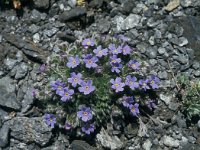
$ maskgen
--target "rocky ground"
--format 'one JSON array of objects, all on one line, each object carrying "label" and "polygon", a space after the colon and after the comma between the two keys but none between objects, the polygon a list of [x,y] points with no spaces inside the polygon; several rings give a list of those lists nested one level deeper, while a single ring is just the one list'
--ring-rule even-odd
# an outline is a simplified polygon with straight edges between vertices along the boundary
[{"label": "rocky ground", "polygon": [[[33,0],[31,3],[27,2],[22,3],[23,10],[17,10],[1,5],[0,10],[0,127],[0,149],[5,150],[59,150],[66,149],[81,150],[104,149],[151,150],[171,149],[184,150],[200,150],[200,121],[189,122],[180,109],[180,101],[175,97],[176,85],[172,75],[183,73],[192,79],[200,77],[200,0],[92,0],[86,3],[84,7],[76,5],[81,0]],[[53,52],[59,52],[64,45],[68,45],[87,36],[89,37],[95,34],[101,34],[105,35],[111,33],[123,34],[130,39],[129,44],[136,49],[149,64],[153,72],[155,72],[161,80],[161,88],[157,108],[150,117],[144,115],[143,119],[147,127],[147,133],[145,137],[140,137],[138,134],[139,127],[137,123],[131,123],[124,127],[124,132],[119,131],[124,120],[118,119],[107,125],[109,128],[101,130],[94,140],[90,140],[77,138],[71,139],[68,135],[61,132],[56,133],[44,123],[42,118],[43,112],[37,106],[37,101],[33,98],[32,93],[34,83],[40,80],[38,73],[38,66],[46,62],[47,58]]]}]

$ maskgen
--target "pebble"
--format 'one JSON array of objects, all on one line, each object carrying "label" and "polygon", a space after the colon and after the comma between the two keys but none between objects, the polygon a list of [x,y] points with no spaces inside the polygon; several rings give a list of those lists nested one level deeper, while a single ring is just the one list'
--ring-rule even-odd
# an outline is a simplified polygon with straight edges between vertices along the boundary
[{"label": "pebble", "polygon": [[179,6],[180,3],[179,0],[171,0],[168,4],[164,9],[168,11],[171,11],[175,9]]},{"label": "pebble", "polygon": [[161,79],[167,79],[168,77],[168,73],[165,71],[159,71],[158,73],[158,77]]},{"label": "pebble", "polygon": [[180,140],[175,140],[175,139],[169,136],[165,135],[164,134],[162,141],[163,139],[163,144],[169,147],[178,148],[180,144],[179,141]]},{"label": "pebble", "polygon": [[169,104],[172,100],[172,96],[170,95],[165,95],[161,93],[159,96],[161,100],[165,102],[166,105],[170,105]]},{"label": "pebble", "polygon": [[200,119],[197,124],[197,126],[200,130]]},{"label": "pebble", "polygon": [[150,140],[146,140],[142,146],[144,150],[151,150],[151,148],[152,144]]},{"label": "pebble", "polygon": [[39,43],[40,41],[40,35],[41,34],[37,33],[33,35],[33,42],[35,43]]},{"label": "pebble", "polygon": [[124,20],[123,21],[121,25],[121,29],[124,30],[128,30],[133,28],[139,25],[140,19],[141,21],[141,16],[135,14],[131,14]]}]

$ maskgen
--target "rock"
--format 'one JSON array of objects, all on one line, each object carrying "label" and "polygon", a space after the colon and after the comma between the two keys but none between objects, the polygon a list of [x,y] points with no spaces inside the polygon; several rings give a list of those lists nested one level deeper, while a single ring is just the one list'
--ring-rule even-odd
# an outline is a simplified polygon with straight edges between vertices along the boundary
[{"label": "rock", "polygon": [[41,0],[43,1],[39,0],[33,0],[33,3],[36,8],[41,9],[48,9],[49,8],[49,4],[50,4],[49,0]]},{"label": "rock", "polygon": [[76,6],[77,2],[77,0],[69,0],[68,3],[70,6],[71,8],[72,6],[72,8]]},{"label": "rock", "polygon": [[1,34],[0,35],[0,44],[2,42],[3,38]]},{"label": "rock", "polygon": [[100,8],[103,4],[103,0],[92,0],[89,4],[90,7],[95,8]]},{"label": "rock", "polygon": [[102,33],[108,33],[110,29],[111,24],[110,23],[107,19],[101,19],[98,24],[97,27],[101,34]]},{"label": "rock", "polygon": [[178,148],[180,143],[179,144],[179,140],[176,140],[169,136],[164,135],[162,139],[164,145],[165,145],[169,147]]},{"label": "rock", "polygon": [[57,32],[57,37],[64,41],[66,41],[70,43],[75,42],[76,38],[74,35],[70,35],[66,33],[60,32],[58,34]]},{"label": "rock", "polygon": [[152,144],[150,140],[146,140],[142,146],[144,150],[151,150],[151,148]]},{"label": "rock", "polygon": [[28,28],[28,31],[34,34],[39,31],[40,28],[36,25],[35,24],[31,24]]},{"label": "rock", "polygon": [[41,13],[38,11],[34,9],[35,10],[32,10],[31,14],[30,19],[33,23],[37,23],[40,22],[40,21],[45,19],[46,18],[46,14],[45,13]]},{"label": "rock", "polygon": [[165,95],[161,93],[159,96],[161,100],[165,102],[166,105],[170,105],[169,104],[172,100],[172,96],[170,95]]},{"label": "rock", "polygon": [[128,30],[138,26],[140,22],[141,18],[141,16],[134,14],[130,14],[123,22],[121,26],[121,29],[124,30]]},{"label": "rock", "polygon": [[99,134],[97,134],[96,140],[100,143],[102,143],[100,144],[106,148],[110,148],[108,149],[114,150],[121,149],[123,146],[123,142],[121,142],[121,140],[116,136],[111,136],[106,132],[104,128],[102,128]]},{"label": "rock", "polygon": [[200,129],[200,119],[197,124],[198,129]]},{"label": "rock", "polygon": [[179,105],[178,103],[174,102],[170,102],[168,106],[169,109],[175,111],[178,109]]},{"label": "rock", "polygon": [[168,73],[165,71],[159,71],[158,73],[158,77],[161,79],[167,79],[168,77]]},{"label": "rock", "polygon": [[196,70],[200,68],[200,63],[196,61],[194,61],[192,67]]},{"label": "rock", "polygon": [[131,13],[133,9],[135,6],[134,1],[130,0],[126,0],[123,4],[122,2],[122,12],[126,14],[127,14]]},{"label": "rock", "polygon": [[194,0],[180,0],[180,3],[182,7],[188,7],[192,5],[192,1]]},{"label": "rock", "polygon": [[1,78],[0,81],[0,105],[3,106],[17,110],[21,109],[20,108],[20,105],[17,100],[15,92],[16,92],[15,89],[15,84],[13,84],[13,80],[12,79],[8,77],[3,77],[5,78]]},{"label": "rock", "polygon": [[180,37],[178,43],[179,41],[178,45],[182,47],[183,46],[187,45],[188,44],[188,40],[184,37]]},{"label": "rock", "polygon": [[74,19],[76,19],[86,14],[86,8],[84,7],[76,7],[70,10],[71,11],[66,11],[62,13],[59,17],[60,21],[64,22],[67,21]]},{"label": "rock", "polygon": [[45,30],[44,32],[44,36],[45,35],[49,37],[51,37],[57,33],[59,29],[54,27],[53,28],[49,30]]},{"label": "rock", "polygon": [[161,47],[158,48],[158,52],[161,56],[162,55],[166,52],[166,49]]},{"label": "rock", "polygon": [[146,51],[147,58],[148,57],[151,59],[155,59],[157,56],[157,48],[153,47],[148,47]]},{"label": "rock", "polygon": [[189,136],[187,137],[189,142],[194,144],[196,142],[196,138],[192,136]]},{"label": "rock", "polygon": [[23,62],[21,63],[14,68],[15,70],[16,68],[16,72],[15,79],[19,79],[24,78],[28,71],[28,67],[26,63]]},{"label": "rock", "polygon": [[52,135],[52,131],[51,133],[52,128],[51,128],[45,124],[42,117],[26,118],[28,117],[14,117],[10,122],[11,136],[18,140],[28,144],[28,143],[32,143],[34,142],[42,146],[46,145],[50,140]]},{"label": "rock", "polygon": [[0,147],[4,147],[8,144],[9,130],[9,125],[6,123],[1,127],[0,132]]},{"label": "rock", "polygon": [[35,43],[39,43],[40,41],[40,37],[39,33],[37,33],[33,35],[33,42]]},{"label": "rock", "polygon": [[180,5],[180,1],[178,0],[171,0],[165,8],[165,10],[170,11],[174,10],[175,9]]},{"label": "rock", "polygon": [[14,59],[8,58],[7,57],[4,61],[4,63],[6,66],[6,68],[10,70],[14,68],[13,67],[17,64],[18,61]]},{"label": "rock", "polygon": [[84,141],[79,140],[75,140],[71,143],[72,149],[73,150],[95,150],[95,148],[94,148]]},{"label": "rock", "polygon": [[18,36],[17,35],[4,33],[3,35],[6,40],[13,45],[19,49],[22,49],[23,53],[27,56],[31,57],[32,59],[30,60],[34,61],[32,60],[38,61],[44,63],[46,63],[47,56],[49,56],[48,52],[38,47],[31,41],[27,39],[25,40],[23,40]]}]

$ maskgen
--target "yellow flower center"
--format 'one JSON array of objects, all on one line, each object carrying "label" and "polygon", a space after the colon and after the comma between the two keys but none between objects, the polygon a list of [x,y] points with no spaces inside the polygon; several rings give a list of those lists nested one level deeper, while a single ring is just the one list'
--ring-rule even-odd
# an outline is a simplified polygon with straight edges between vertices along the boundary
[{"label": "yellow flower center", "polygon": [[61,90],[62,88],[62,86],[58,86],[58,89]]},{"label": "yellow flower center", "polygon": [[117,49],[115,49],[114,52],[117,53]]},{"label": "yellow flower center", "polygon": [[99,51],[99,54],[102,54],[102,51]]},{"label": "yellow flower center", "polygon": [[132,68],[135,68],[137,66],[134,64],[132,64]]},{"label": "yellow flower center", "polygon": [[91,45],[91,42],[87,42],[87,45]]},{"label": "yellow flower center", "polygon": [[69,94],[67,93],[65,93],[65,96],[69,96]]},{"label": "yellow flower center", "polygon": [[143,83],[143,86],[146,86],[146,83]]},{"label": "yellow flower center", "polygon": [[133,112],[135,112],[135,108],[134,107],[130,110]]},{"label": "yellow flower center", "polygon": [[50,121],[51,122],[54,120],[51,118]]},{"label": "yellow flower center", "polygon": [[89,86],[86,86],[85,89],[88,90],[89,90]]},{"label": "yellow flower center", "polygon": [[75,61],[74,59],[72,63],[75,65],[76,63],[76,59]]},{"label": "yellow flower center", "polygon": [[92,64],[92,61],[90,60],[87,61],[89,62],[87,63]]},{"label": "yellow flower center", "polygon": [[131,85],[133,85],[133,82],[131,81],[128,83]]},{"label": "yellow flower center", "polygon": [[86,116],[89,114],[86,112],[82,113]]},{"label": "yellow flower center", "polygon": [[77,82],[79,80],[76,78],[74,78],[74,82]]},{"label": "yellow flower center", "polygon": [[151,84],[154,84],[156,82],[152,81],[151,80]]},{"label": "yellow flower center", "polygon": [[115,86],[118,87],[120,85],[116,83]]}]

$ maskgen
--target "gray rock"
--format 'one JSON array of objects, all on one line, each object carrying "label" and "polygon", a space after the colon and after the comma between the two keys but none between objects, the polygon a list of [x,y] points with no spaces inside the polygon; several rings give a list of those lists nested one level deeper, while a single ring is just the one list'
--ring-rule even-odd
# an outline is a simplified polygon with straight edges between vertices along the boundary
[{"label": "gray rock", "polygon": [[196,70],[200,68],[200,63],[196,61],[194,61],[192,67]]},{"label": "gray rock", "polygon": [[70,10],[71,11],[66,11],[61,14],[59,18],[61,22],[62,21],[63,22],[78,18],[79,17],[80,17],[86,14],[86,8],[84,7],[76,7]]},{"label": "gray rock", "polygon": [[71,7],[75,7],[77,3],[77,0],[69,0],[68,3],[70,6]]},{"label": "gray rock", "polygon": [[6,123],[1,127],[0,132],[0,147],[4,147],[8,144],[9,130],[9,125]]},{"label": "gray rock", "polygon": [[148,47],[146,51],[147,58],[148,57],[151,59],[155,59],[157,56],[157,48],[153,47]]},{"label": "gray rock", "polygon": [[158,52],[161,56],[162,55],[166,52],[166,49],[161,47],[158,48]]},{"label": "gray rock", "polygon": [[153,37],[152,35],[149,39],[149,43],[153,46],[155,43],[154,35]]},{"label": "gray rock", "polygon": [[90,7],[95,8],[100,8],[102,6],[103,2],[103,0],[92,0],[89,4]]},{"label": "gray rock", "polygon": [[177,55],[179,56],[173,56],[174,60],[177,60],[179,63],[184,65],[185,64],[189,63],[189,59],[187,55],[181,54]]},{"label": "gray rock", "polygon": [[106,148],[110,148],[108,149],[114,150],[121,149],[123,146],[123,142],[116,136],[111,136],[106,132],[104,128],[102,128],[99,134],[97,134],[96,140],[100,143],[102,143],[100,144]]},{"label": "gray rock", "polygon": [[178,45],[182,47],[183,46],[187,45],[188,44],[188,40],[184,37],[180,37],[179,40],[179,41]]},{"label": "gray rock", "polygon": [[149,62],[151,66],[154,66],[158,63],[156,59],[150,59]]},{"label": "gray rock", "polygon": [[197,126],[200,130],[200,119],[197,124]]},{"label": "gray rock", "polygon": [[5,67],[9,69],[9,70],[13,69],[13,68],[17,63],[18,61],[14,59],[8,58],[7,57],[4,61],[4,64],[7,66]]},{"label": "gray rock", "polygon": [[28,31],[34,34],[39,31],[40,28],[34,24],[32,24],[28,27]]},{"label": "gray rock", "polygon": [[149,20],[148,18],[147,25],[147,26],[152,28],[156,27],[159,23],[159,21],[155,21],[154,18],[150,18]]},{"label": "gray rock", "polygon": [[24,78],[28,71],[28,67],[26,63],[23,62],[21,63],[17,66],[13,69],[17,68],[16,69],[16,72],[15,79],[19,79]]},{"label": "gray rock", "polygon": [[38,11],[34,9],[35,10],[32,10],[30,18],[32,22],[37,23],[41,21],[42,19],[42,14]]},{"label": "gray rock", "polygon": [[1,78],[0,81],[0,105],[3,106],[8,107],[13,109],[18,110],[20,109],[20,105],[17,101],[15,91],[16,93],[15,88],[15,84],[13,84],[13,80],[12,79],[8,77],[3,77],[5,78]]},{"label": "gray rock", "polygon": [[158,73],[158,77],[161,79],[167,79],[168,77],[168,73],[165,71],[159,71]]},{"label": "gray rock", "polygon": [[134,7],[135,6],[134,1],[130,0],[126,0],[123,4],[122,2],[122,12],[126,14],[127,14],[131,13]]},{"label": "gray rock", "polygon": [[97,27],[98,27],[98,29],[101,33],[105,33],[109,32],[111,24],[110,23],[107,19],[103,19],[101,20],[100,20]]},{"label": "gray rock", "polygon": [[128,30],[138,26],[140,22],[141,18],[141,16],[134,14],[130,14],[123,22],[121,28],[123,30]]},{"label": "gray rock", "polygon": [[33,0],[33,3],[36,8],[41,9],[48,9],[49,8],[49,4],[50,4],[49,0],[41,0],[43,1],[39,0]]},{"label": "gray rock", "polygon": [[71,143],[72,149],[73,150],[95,150],[95,148],[94,148],[84,141],[79,140],[75,140]]},{"label": "gray rock", "polygon": [[0,44],[2,42],[3,38],[2,34],[1,36],[0,34]]},{"label": "gray rock", "polygon": [[26,92],[24,96],[24,98],[21,103],[22,105],[22,111],[21,109],[22,113],[23,113],[29,110],[33,104],[34,102],[34,98],[32,94],[33,88],[31,85],[28,85]]},{"label": "gray rock", "polygon": [[194,73],[195,77],[199,77],[200,75],[200,70],[196,70]]},{"label": "gray rock", "polygon": [[40,41],[40,37],[39,33],[37,33],[33,35],[33,42],[35,43],[39,43]]},{"label": "gray rock", "polygon": [[169,109],[175,111],[178,109],[179,105],[178,103],[174,102],[170,102],[168,106]]},{"label": "gray rock", "polygon": [[45,30],[44,32],[44,36],[45,35],[49,37],[51,37],[57,33],[59,29],[54,27],[53,28],[49,30]]},{"label": "gray rock", "polygon": [[144,43],[139,43],[136,47],[139,51],[139,52],[143,53],[147,53],[146,52],[148,45]]},{"label": "gray rock", "polygon": [[21,141],[25,143],[30,143],[34,142],[42,146],[46,145],[50,140],[52,135],[52,128],[51,128],[45,124],[42,117],[29,118],[25,117],[14,117],[10,122],[11,136],[20,141]]},{"label": "gray rock", "polygon": [[164,145],[165,145],[169,147],[178,148],[180,144],[179,141],[180,140],[176,140],[169,136],[165,136],[167,135],[163,136],[162,140]]},{"label": "gray rock", "polygon": [[161,93],[159,96],[161,100],[165,102],[166,105],[170,105],[169,104],[172,100],[172,96],[170,95],[165,95]]},{"label": "gray rock", "polygon": [[182,7],[187,7],[192,6],[193,1],[192,3],[192,1],[194,0],[180,0],[180,3]]},{"label": "gray rock", "polygon": [[187,137],[189,142],[194,144],[196,142],[196,138],[192,136],[189,136]]},{"label": "gray rock", "polygon": [[152,144],[150,140],[146,140],[142,146],[144,150],[151,150],[151,148]]}]

